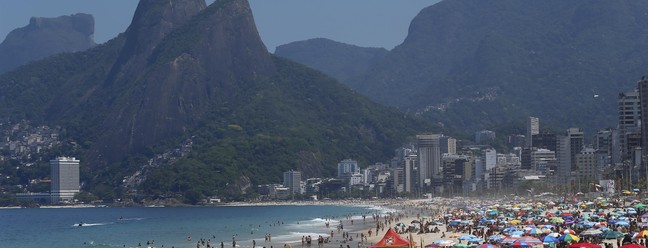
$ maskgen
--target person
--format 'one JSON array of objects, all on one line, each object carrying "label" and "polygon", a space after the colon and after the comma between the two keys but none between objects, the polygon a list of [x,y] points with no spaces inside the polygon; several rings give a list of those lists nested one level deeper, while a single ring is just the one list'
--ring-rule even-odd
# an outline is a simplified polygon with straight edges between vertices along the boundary
[{"label": "person", "polygon": [[290,245],[286,243],[284,246],[284,248],[291,248],[291,246]]}]

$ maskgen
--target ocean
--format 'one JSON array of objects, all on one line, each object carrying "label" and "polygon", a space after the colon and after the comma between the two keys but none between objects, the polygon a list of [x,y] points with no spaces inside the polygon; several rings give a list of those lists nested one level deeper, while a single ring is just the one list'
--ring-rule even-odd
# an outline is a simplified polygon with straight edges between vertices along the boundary
[{"label": "ocean", "polygon": [[[308,206],[236,206],[190,207],[136,208],[67,208],[15,209],[0,209],[0,247],[141,247],[196,247],[196,243],[201,239],[210,240],[212,247],[219,247],[222,241],[225,247],[232,247],[232,239],[236,240],[237,247],[252,247],[253,239],[257,247],[283,247],[284,243],[301,243],[301,237],[309,235],[315,240],[319,235],[328,236],[334,231],[333,242],[343,235],[337,231],[337,227],[341,219],[345,231],[350,232],[367,229],[373,223],[370,215],[391,210],[367,206],[352,207],[348,206],[311,205]],[[270,234],[271,242],[264,242],[266,234]],[[366,222],[362,220],[362,215],[367,215]],[[351,226],[350,215],[354,222]],[[330,224],[327,229],[326,222]]]}]

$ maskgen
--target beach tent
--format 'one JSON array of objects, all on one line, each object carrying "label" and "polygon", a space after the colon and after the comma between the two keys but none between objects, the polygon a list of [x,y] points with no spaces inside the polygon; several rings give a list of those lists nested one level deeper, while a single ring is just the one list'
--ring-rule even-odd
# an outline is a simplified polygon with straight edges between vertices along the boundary
[{"label": "beach tent", "polygon": [[409,247],[410,243],[411,242],[403,238],[398,234],[390,228],[386,233],[381,240],[371,247],[372,248],[383,248],[402,247]]}]

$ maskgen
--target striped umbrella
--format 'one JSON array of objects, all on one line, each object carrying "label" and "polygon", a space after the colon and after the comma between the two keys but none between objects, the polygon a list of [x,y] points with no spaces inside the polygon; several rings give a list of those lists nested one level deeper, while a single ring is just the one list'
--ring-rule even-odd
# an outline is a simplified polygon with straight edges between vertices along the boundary
[{"label": "striped umbrella", "polygon": [[528,248],[532,247],[532,245],[525,242],[521,242],[518,241],[514,242],[511,246],[511,247],[516,248]]}]

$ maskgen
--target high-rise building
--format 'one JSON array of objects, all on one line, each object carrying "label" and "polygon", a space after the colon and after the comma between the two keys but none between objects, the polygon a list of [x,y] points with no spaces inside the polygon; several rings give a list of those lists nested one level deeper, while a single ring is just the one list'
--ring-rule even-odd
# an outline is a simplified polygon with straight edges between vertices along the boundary
[{"label": "high-rise building", "polygon": [[569,128],[566,133],[570,140],[571,163],[573,167],[576,163],[576,155],[579,154],[584,147],[584,134],[581,128]]},{"label": "high-rise building", "polygon": [[549,163],[556,160],[556,156],[555,151],[551,151],[546,149],[540,149],[533,151],[531,154],[531,169],[547,173]]},{"label": "high-rise building", "polygon": [[571,172],[572,168],[571,157],[572,151],[571,153],[570,137],[561,135],[556,137],[557,143],[556,157],[557,167],[555,173],[555,182],[562,185],[569,186],[571,181]]},{"label": "high-rise building", "polygon": [[410,193],[408,192],[412,192],[412,188],[415,184],[417,178],[418,178],[416,173],[415,172],[417,168],[418,160],[418,158],[416,154],[410,154],[405,157],[404,162],[404,166],[405,170],[404,172],[405,176],[404,181],[404,191]]},{"label": "high-rise building", "polygon": [[556,151],[556,134],[546,133],[542,133],[533,135],[532,138],[532,143],[534,148],[543,149],[547,149],[552,151]]},{"label": "high-rise building", "polygon": [[529,147],[533,147],[533,136],[539,134],[539,118],[535,117],[528,117],[527,122],[526,146]]},{"label": "high-rise building", "polygon": [[283,175],[283,185],[288,188],[291,195],[297,194],[301,193],[301,172],[297,171],[289,170],[291,171],[284,172]]},{"label": "high-rise building", "polygon": [[360,173],[360,169],[358,165],[357,161],[350,159],[345,159],[338,163],[338,172],[337,174],[338,178],[348,177],[349,176],[355,174]]},{"label": "high-rise building", "polygon": [[421,189],[425,188],[426,180],[428,185],[430,185],[435,177],[442,177],[441,164],[441,157],[439,141],[440,135],[438,134],[427,134],[425,135],[417,135],[418,149],[419,171],[419,175],[418,188]]},{"label": "high-rise building", "polygon": [[630,158],[635,147],[641,146],[641,117],[642,119],[640,95],[639,92],[636,90],[631,92],[620,93],[618,97],[618,119],[619,139],[621,147],[621,151],[622,159],[628,159]]},{"label": "high-rise building", "polygon": [[74,157],[57,157],[56,159],[50,160],[51,174],[51,189],[50,193],[52,202],[55,203],[67,201],[71,201],[74,197],[75,194],[80,192],[79,165],[80,161],[75,159]]},{"label": "high-rise building", "polygon": [[487,184],[486,185],[487,188],[491,188],[490,181],[489,182],[490,174],[491,170],[497,166],[497,153],[495,149],[488,149],[484,151],[483,150],[482,159],[482,160],[484,168],[484,180],[485,180]]},{"label": "high-rise building", "polygon": [[440,153],[443,154],[448,154],[452,155],[456,154],[456,139],[455,139],[451,137],[443,135],[439,137],[440,149]]},{"label": "high-rise building", "polygon": [[[640,108],[644,110],[648,110],[648,78],[644,76],[638,83],[639,95],[640,104]],[[641,130],[641,144],[648,144],[648,111],[641,111],[641,120],[645,120],[640,123]],[[648,149],[643,149],[644,154]]]},{"label": "high-rise building", "polygon": [[586,186],[600,178],[598,174],[602,173],[600,170],[598,160],[598,155],[595,149],[591,148],[584,148],[576,157],[576,162],[578,182],[579,187],[584,185]]}]

